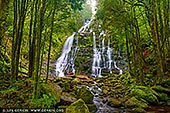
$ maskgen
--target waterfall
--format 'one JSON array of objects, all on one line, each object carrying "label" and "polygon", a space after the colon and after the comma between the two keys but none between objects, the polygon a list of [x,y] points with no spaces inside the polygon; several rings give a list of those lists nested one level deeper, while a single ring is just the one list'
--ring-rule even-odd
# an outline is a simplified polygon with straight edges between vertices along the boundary
[{"label": "waterfall", "polygon": [[[124,72],[117,66],[115,61],[113,61],[112,54],[113,52],[110,46],[110,37],[107,38],[108,44],[109,45],[105,46],[105,39],[106,34],[105,34],[104,30],[101,29],[101,25],[99,25],[99,27],[100,29],[97,30],[101,31],[98,37],[97,38],[99,39],[98,44],[97,46],[96,42],[96,34],[91,28],[89,33],[92,33],[93,37],[93,50],[92,67],[92,71],[91,75],[94,77],[101,77],[102,75],[102,69],[109,70],[110,73],[112,73],[112,69],[113,67],[118,70],[119,70],[119,74],[121,74]],[[61,55],[60,56],[57,60],[56,63],[56,76],[62,77],[69,73],[75,74],[75,67],[74,63],[78,49],[78,38],[74,36],[77,34],[74,32],[71,36],[67,38],[66,42],[64,44]],[[90,25],[94,18],[94,16],[96,13],[96,0],[90,0],[92,8],[92,12],[93,14],[90,21],[86,21],[82,27],[78,30],[78,32],[82,37],[88,30]],[[74,39],[76,43],[75,47],[74,45]],[[120,57],[120,54],[119,55]]]},{"label": "waterfall", "polygon": [[97,49],[96,44],[96,39],[95,32],[93,32],[93,53],[94,51],[93,56],[92,69],[92,76],[94,77],[98,76],[99,78],[101,75],[101,52]]},{"label": "waterfall", "polygon": [[111,58],[112,53],[112,49],[110,47],[110,38],[108,38],[108,42],[107,55],[108,58],[107,67],[109,70],[111,74],[112,72],[112,56]]},{"label": "waterfall", "polygon": [[77,47],[76,48],[72,50],[73,43],[74,39],[74,37],[76,33],[75,32],[69,37],[68,37],[64,44],[62,52],[59,58],[57,59],[56,64],[56,75],[60,77],[63,77],[65,74],[66,69],[71,67],[71,72],[74,73],[75,73],[74,64],[74,60],[76,55]]},{"label": "waterfall", "polygon": [[[116,65],[116,61],[113,60],[112,55],[113,51],[111,47],[110,46],[110,37],[107,38],[108,44],[109,45],[105,46],[105,34],[103,30],[99,35],[98,39],[99,38],[100,41],[100,38],[102,38],[103,35],[103,38],[101,42],[100,42],[99,40],[99,44],[97,49],[96,40],[96,35],[94,31],[93,34],[93,52],[92,67],[92,77],[101,77],[102,75],[102,70],[108,70],[111,75],[112,73],[112,69],[114,68],[118,70],[120,75],[121,74],[123,73],[122,69],[121,69]],[[120,56],[120,52],[118,55]]]}]

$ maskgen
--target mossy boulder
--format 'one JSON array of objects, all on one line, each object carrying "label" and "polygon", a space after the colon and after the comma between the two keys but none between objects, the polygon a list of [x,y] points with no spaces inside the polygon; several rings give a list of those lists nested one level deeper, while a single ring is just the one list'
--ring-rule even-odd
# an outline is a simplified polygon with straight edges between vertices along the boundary
[{"label": "mossy boulder", "polygon": [[82,81],[78,78],[76,78],[72,80],[72,84],[75,85],[82,83],[80,82]]},{"label": "mossy boulder", "polygon": [[122,106],[122,104],[121,100],[117,99],[109,99],[108,101],[108,105],[112,107],[118,107]]},{"label": "mossy boulder", "polygon": [[161,86],[153,86],[152,89],[158,92],[163,93],[170,94],[170,88],[166,88]]},{"label": "mossy boulder", "polygon": [[142,108],[147,108],[148,107],[147,103],[146,103],[142,101],[140,101],[134,97],[132,97],[126,101],[125,104],[126,107],[135,108],[139,107]]},{"label": "mossy boulder", "polygon": [[165,79],[164,81],[163,79],[162,85],[166,87],[170,87],[170,79]]},{"label": "mossy boulder", "polygon": [[151,104],[158,104],[159,102],[157,98],[157,94],[158,95],[153,89],[152,91],[152,88],[144,86],[134,86],[131,90],[131,92],[130,92],[132,96],[134,96],[138,99],[142,98],[143,99],[145,100]]},{"label": "mossy boulder", "polygon": [[81,99],[80,99],[76,101],[66,108],[66,113],[90,113],[88,108],[84,101]]},{"label": "mossy boulder", "polygon": [[95,113],[97,110],[96,105],[92,104],[86,104],[88,108],[91,113]]},{"label": "mossy boulder", "polygon": [[164,93],[158,93],[158,99],[162,101],[165,101],[170,100],[170,96],[168,99],[168,95]]},{"label": "mossy boulder", "polygon": [[103,86],[102,88],[102,92],[104,95],[108,95],[109,93],[109,87],[107,86]]},{"label": "mossy boulder", "polygon": [[132,109],[133,112],[138,113],[146,113],[146,111],[142,108],[139,107],[137,108]]},{"label": "mossy boulder", "polygon": [[77,100],[74,96],[67,92],[63,92],[61,96],[62,101],[68,102],[72,102],[71,103],[76,101]]},{"label": "mossy boulder", "polygon": [[62,89],[60,86],[55,83],[51,83],[47,84],[42,84],[41,87],[41,91],[44,91],[40,93],[45,94],[46,94],[50,96],[51,94],[55,96],[57,103],[60,102],[61,95]]},{"label": "mossy boulder", "polygon": [[77,97],[79,100],[79,98],[83,99],[86,104],[93,104],[93,98],[94,96],[87,87],[83,87],[79,89],[77,93]]}]

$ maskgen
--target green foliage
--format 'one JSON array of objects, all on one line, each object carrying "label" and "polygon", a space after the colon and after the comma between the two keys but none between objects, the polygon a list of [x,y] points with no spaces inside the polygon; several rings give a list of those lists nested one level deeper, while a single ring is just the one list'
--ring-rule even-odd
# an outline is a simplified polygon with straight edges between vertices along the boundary
[{"label": "green foliage", "polygon": [[5,94],[5,95],[10,93],[11,92],[15,91],[18,87],[16,85],[15,87],[7,88],[9,89],[0,91],[1,93]]},{"label": "green foliage", "polygon": [[51,108],[51,107],[56,105],[57,103],[56,98],[53,94],[52,96],[49,92],[48,96],[47,94],[43,94],[42,97],[35,100],[33,100],[33,105],[34,107],[43,108]]},{"label": "green foliage", "polygon": [[91,7],[90,4],[85,3],[85,4],[82,5],[83,9],[83,10],[80,11],[80,12],[84,19],[90,19],[92,15]]}]

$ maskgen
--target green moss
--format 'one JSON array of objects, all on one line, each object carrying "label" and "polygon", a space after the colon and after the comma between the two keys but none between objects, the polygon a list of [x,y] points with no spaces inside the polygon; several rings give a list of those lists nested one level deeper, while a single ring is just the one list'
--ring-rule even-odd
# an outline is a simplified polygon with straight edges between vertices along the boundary
[{"label": "green moss", "polygon": [[144,101],[140,101],[134,97],[133,97],[129,99],[127,99],[129,100],[125,102],[125,106],[128,107],[134,108],[134,107],[147,108],[148,107],[147,103],[143,102]]},{"label": "green moss", "polygon": [[165,86],[169,87],[170,85],[170,79],[165,79],[167,80],[163,80],[162,84]]},{"label": "green moss", "polygon": [[76,101],[66,108],[66,113],[90,113],[88,108],[84,101],[81,99],[80,99]]},{"label": "green moss", "polygon": [[88,108],[91,113],[95,113],[97,110],[96,106],[93,104],[86,104]]},{"label": "green moss", "polygon": [[108,104],[109,105],[113,107],[119,107],[123,104],[122,103],[120,100],[116,99],[109,99]]},{"label": "green moss", "polygon": [[93,103],[93,99],[94,95],[89,91],[87,87],[83,87],[79,89],[77,93],[77,97],[83,99],[86,104],[92,104]]},{"label": "green moss", "polygon": [[146,113],[146,111],[142,108],[138,107],[140,108],[135,108],[132,110],[136,113]]},{"label": "green moss", "polygon": [[41,89],[42,93],[41,91],[42,94],[47,94],[49,97],[54,96],[54,98],[55,98],[57,103],[60,102],[61,93],[62,91],[61,87],[54,83],[52,84],[53,83],[49,84],[42,84]]},{"label": "green moss", "polygon": [[134,96],[139,99],[141,98],[152,104],[158,104],[157,94],[158,95],[154,90],[151,90],[153,89],[145,86],[134,86],[131,90],[131,95]]},{"label": "green moss", "polygon": [[170,94],[170,89],[169,88],[165,88],[161,86],[155,86],[151,88],[154,89],[156,91],[161,93],[161,92],[165,93]]}]

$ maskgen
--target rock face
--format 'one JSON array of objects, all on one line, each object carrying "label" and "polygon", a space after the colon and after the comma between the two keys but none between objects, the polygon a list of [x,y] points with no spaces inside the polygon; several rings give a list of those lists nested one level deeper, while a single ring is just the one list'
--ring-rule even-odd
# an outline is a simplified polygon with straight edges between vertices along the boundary
[{"label": "rock face", "polygon": [[90,113],[88,108],[84,101],[81,99],[80,99],[76,101],[66,108],[66,113]]},{"label": "rock face", "polygon": [[77,99],[72,95],[66,92],[63,92],[61,96],[61,98],[63,101],[70,102],[71,103],[76,101]]},{"label": "rock face", "polygon": [[79,89],[77,95],[77,97],[83,99],[86,104],[93,104],[93,99],[94,95],[89,91],[87,87],[83,87]]}]

